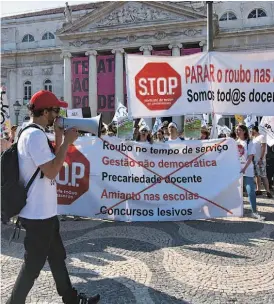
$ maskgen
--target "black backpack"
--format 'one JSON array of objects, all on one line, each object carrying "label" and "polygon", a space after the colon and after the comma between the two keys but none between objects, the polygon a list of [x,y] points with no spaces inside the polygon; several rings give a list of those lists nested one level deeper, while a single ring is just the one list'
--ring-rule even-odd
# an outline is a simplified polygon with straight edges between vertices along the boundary
[{"label": "black backpack", "polygon": [[17,142],[15,143],[1,155],[1,220],[4,222],[9,221],[11,217],[18,215],[23,208],[26,204],[27,194],[30,187],[40,170],[39,166],[29,181],[26,187],[22,183],[19,178],[19,166],[17,144],[22,132],[31,127],[42,130],[35,124],[30,124],[19,132]]}]

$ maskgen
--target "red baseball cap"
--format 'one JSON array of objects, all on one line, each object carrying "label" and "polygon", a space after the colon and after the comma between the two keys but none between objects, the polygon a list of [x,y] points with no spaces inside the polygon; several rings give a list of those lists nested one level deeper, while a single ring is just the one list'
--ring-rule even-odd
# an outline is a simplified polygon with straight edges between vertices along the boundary
[{"label": "red baseball cap", "polygon": [[34,109],[42,109],[54,107],[58,107],[67,108],[68,106],[67,102],[61,101],[51,92],[46,90],[42,90],[37,92],[36,92],[32,97],[29,104],[34,105]]}]

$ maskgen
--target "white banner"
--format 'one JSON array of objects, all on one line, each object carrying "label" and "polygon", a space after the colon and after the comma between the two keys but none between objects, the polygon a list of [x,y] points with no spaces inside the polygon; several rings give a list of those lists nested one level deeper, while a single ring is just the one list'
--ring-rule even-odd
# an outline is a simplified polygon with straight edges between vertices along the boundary
[{"label": "white banner", "polygon": [[192,55],[179,57],[126,55],[127,83],[128,105],[129,113],[134,117],[153,117],[176,116],[188,114],[200,114],[212,112],[218,114],[235,115],[274,115],[274,51],[256,53],[222,52],[200,53]]},{"label": "white banner", "polygon": [[264,134],[266,137],[267,144],[271,147],[274,145],[274,116],[264,116],[261,121],[259,127],[260,133]]},{"label": "white banner", "polygon": [[177,116],[185,114],[202,114],[211,112],[211,102],[208,100],[202,100],[197,92],[201,91],[208,92],[208,83],[201,81],[200,77],[193,76],[194,71],[193,67],[200,66],[198,67],[206,66],[209,68],[207,64],[208,57],[206,53],[198,53],[193,55],[183,57],[153,56],[126,55],[127,83],[128,107],[129,113],[135,118]]},{"label": "white banner", "polygon": [[70,118],[76,117],[83,118],[82,108],[76,108],[74,109],[67,109],[67,117]]},{"label": "white banner", "polygon": [[264,115],[274,115],[274,51],[260,52],[255,53],[245,52],[211,52],[209,55],[210,64],[214,67],[214,80],[211,84],[211,89],[214,93],[213,107],[215,113],[230,115],[237,114],[246,115],[250,114],[263,116]]},{"label": "white banner", "polygon": [[254,127],[256,122],[257,122],[257,117],[254,115],[247,115],[246,119],[244,121],[246,125],[247,128],[250,129]]},{"label": "white banner", "polygon": [[233,139],[223,139],[204,141],[195,140],[178,143],[167,143],[154,145],[131,142],[124,142],[111,136],[107,142],[97,138],[84,137],[77,140],[76,146],[71,146],[64,166],[57,178],[58,190],[59,213],[122,221],[175,221],[225,217],[242,216],[243,206],[240,178],[240,165],[236,143]]}]

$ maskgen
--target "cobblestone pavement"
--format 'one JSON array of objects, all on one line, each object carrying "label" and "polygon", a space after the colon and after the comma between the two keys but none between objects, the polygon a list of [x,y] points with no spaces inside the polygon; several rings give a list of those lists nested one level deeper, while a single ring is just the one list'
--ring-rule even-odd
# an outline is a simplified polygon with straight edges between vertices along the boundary
[{"label": "cobblestone pavement", "polygon": [[[86,220],[76,222],[71,220],[62,223],[61,229],[68,256],[67,262],[72,281],[76,288],[88,294],[98,292],[102,295],[102,304],[152,304],[156,303],[167,304],[187,303],[198,304],[204,303],[213,304],[218,303],[223,304],[274,304],[274,200],[259,198],[258,205],[260,213],[266,217],[266,222],[259,222],[248,217],[249,205],[245,204],[245,218],[206,220],[208,221],[129,223]],[[1,256],[2,270],[1,299],[3,304],[9,295],[22,263],[23,253],[23,233],[18,241],[8,245],[8,239],[11,231],[10,227],[2,225],[2,252]],[[62,303],[56,291],[53,279],[48,265],[46,264],[27,299],[27,303]]]}]

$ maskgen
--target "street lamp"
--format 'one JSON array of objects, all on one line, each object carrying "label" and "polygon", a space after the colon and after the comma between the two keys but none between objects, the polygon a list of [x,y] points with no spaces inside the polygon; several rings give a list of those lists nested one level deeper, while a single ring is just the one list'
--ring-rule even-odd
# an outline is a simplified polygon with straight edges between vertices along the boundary
[{"label": "street lamp", "polygon": [[18,119],[20,111],[22,105],[20,104],[18,100],[13,104],[13,106],[16,118],[16,125],[18,125]]}]

